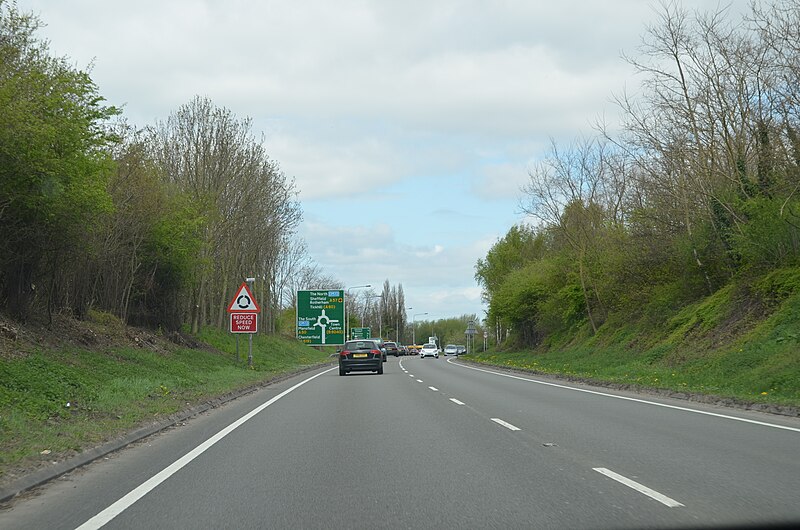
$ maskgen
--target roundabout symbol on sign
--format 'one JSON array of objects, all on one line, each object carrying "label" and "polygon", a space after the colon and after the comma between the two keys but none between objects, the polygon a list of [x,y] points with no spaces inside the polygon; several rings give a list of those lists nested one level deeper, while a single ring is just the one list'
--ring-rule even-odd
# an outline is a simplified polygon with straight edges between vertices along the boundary
[{"label": "roundabout symbol on sign", "polygon": [[321,327],[321,338],[322,344],[326,344],[326,329],[329,324],[338,324],[340,320],[334,320],[329,318],[326,314],[324,308],[321,313],[317,318],[317,322],[312,327]]},{"label": "roundabout symbol on sign", "polygon": [[[243,294],[237,298],[237,304],[241,309],[245,309],[250,307],[251,305],[251,300],[247,295]],[[244,301],[246,302],[242,303],[242,299],[246,300]]]}]

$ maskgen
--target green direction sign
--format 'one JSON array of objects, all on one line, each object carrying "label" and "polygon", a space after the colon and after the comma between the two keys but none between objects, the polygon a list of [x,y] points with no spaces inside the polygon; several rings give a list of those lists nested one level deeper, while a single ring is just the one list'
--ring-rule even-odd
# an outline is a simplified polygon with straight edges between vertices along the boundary
[{"label": "green direction sign", "polygon": [[345,303],[343,290],[298,290],[297,295],[297,338],[304,343],[310,345],[343,345],[345,341],[344,327],[345,323]]},{"label": "green direction sign", "polygon": [[351,328],[351,340],[359,340],[364,339],[371,338],[371,328],[367,327],[360,327],[356,328]]}]

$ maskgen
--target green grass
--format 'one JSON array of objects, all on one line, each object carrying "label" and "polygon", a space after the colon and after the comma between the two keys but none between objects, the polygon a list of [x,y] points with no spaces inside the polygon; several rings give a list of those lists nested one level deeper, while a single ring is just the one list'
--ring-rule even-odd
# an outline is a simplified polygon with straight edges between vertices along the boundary
[{"label": "green grass", "polygon": [[121,348],[104,351],[73,349],[38,351],[12,359],[0,359],[0,481],[9,470],[30,467],[39,461],[62,457],[103,442],[139,425],[166,417],[183,409],[229,392],[241,389],[286,372],[329,361],[330,351],[319,351],[289,339],[255,335],[253,343],[253,368],[247,366],[247,336],[240,340],[240,360],[235,359],[235,338],[224,332],[209,330],[202,333],[199,339],[217,348],[220,352],[186,349],[162,353],[145,349]]},{"label": "green grass", "polygon": [[730,350],[680,364],[664,362],[663,349],[657,347],[638,354],[621,346],[589,350],[579,347],[542,353],[524,352],[492,352],[472,354],[469,358],[482,363],[515,368],[548,374],[583,378],[602,382],[621,383],[647,388],[658,388],[736,398],[750,402],[770,403],[800,407],[800,363],[797,358],[798,344],[792,350],[774,347],[770,353],[765,345],[750,345],[737,351]]},{"label": "green grass", "polygon": [[743,310],[735,289],[726,288],[676,314],[660,328],[617,320],[594,336],[539,348],[533,351],[491,352],[473,354],[469,357],[478,362],[549,374],[577,377],[603,382],[627,384],[642,387],[712,395],[750,402],[800,407],[800,294],[782,294],[767,317],[759,306],[748,306],[750,310]]}]

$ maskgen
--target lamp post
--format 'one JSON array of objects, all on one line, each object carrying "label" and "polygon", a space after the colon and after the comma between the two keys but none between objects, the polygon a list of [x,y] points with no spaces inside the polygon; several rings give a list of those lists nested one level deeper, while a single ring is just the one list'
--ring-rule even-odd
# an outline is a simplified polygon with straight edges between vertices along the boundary
[{"label": "lamp post", "polygon": [[[400,334],[400,315],[398,310],[397,320],[396,335],[396,340],[399,345],[400,342],[400,338],[399,340]],[[412,307],[407,307],[409,308],[405,308],[405,310],[411,310],[414,308]]]},{"label": "lamp post", "polygon": [[428,312],[426,312],[422,313],[414,314],[412,320],[412,340],[414,344],[415,345],[416,345],[415,334],[415,321],[417,316],[428,315]]},{"label": "lamp post", "polygon": [[[348,312],[346,310],[345,315],[345,341],[350,340],[350,337]],[[369,283],[365,285],[360,285],[348,287],[345,288],[345,292],[348,293],[351,289],[368,288],[372,287]]]}]

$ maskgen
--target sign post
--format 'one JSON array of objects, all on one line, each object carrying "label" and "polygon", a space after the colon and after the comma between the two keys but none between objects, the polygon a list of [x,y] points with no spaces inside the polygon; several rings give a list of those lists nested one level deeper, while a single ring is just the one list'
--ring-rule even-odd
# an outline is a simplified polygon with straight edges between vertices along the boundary
[{"label": "sign post", "polygon": [[475,326],[475,322],[471,319],[468,323],[468,326],[465,332],[467,345],[466,343],[467,350],[467,354],[474,353],[474,337],[477,333],[477,330]]},{"label": "sign post", "polygon": [[[258,332],[258,315],[260,309],[252,293],[252,285],[256,278],[248,278],[240,286],[233,298],[227,309],[230,316],[230,332],[236,334],[245,333],[249,334],[248,366],[252,367],[253,363],[252,348],[252,335]],[[238,334],[237,336],[237,361],[238,359]]]},{"label": "sign post", "polygon": [[371,338],[371,327],[358,327],[356,328],[351,328],[350,332],[351,332],[350,340],[359,340]]},{"label": "sign post", "polygon": [[328,290],[297,290],[297,339],[306,344],[314,346],[335,345],[343,345],[345,341],[344,327],[345,305],[344,291],[340,289],[332,289]]}]

